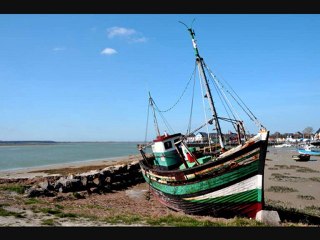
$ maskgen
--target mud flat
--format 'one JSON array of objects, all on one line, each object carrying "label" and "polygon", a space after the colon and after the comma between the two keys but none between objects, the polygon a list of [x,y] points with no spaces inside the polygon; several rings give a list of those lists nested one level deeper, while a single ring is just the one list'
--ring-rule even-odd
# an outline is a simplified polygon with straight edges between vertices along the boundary
[{"label": "mud flat", "polygon": [[289,209],[293,212],[298,211],[315,216],[320,217],[320,157],[316,156],[311,156],[310,161],[302,162],[293,160],[291,155],[297,155],[295,148],[281,148],[269,147],[266,158],[264,185],[265,187],[265,201],[268,206],[276,207],[279,209]]}]

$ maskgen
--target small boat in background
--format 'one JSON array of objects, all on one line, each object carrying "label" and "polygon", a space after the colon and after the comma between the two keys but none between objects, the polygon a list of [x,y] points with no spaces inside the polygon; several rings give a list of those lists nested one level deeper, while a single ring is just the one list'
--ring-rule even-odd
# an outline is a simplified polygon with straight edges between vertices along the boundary
[{"label": "small boat in background", "polygon": [[316,146],[310,144],[302,146],[302,148],[300,148],[297,150],[299,153],[300,154],[306,154],[314,156],[320,156],[320,146]]},{"label": "small boat in background", "polygon": [[293,155],[292,158],[293,160],[298,161],[309,161],[310,159],[310,155],[308,154],[300,154],[298,155]]},{"label": "small boat in background", "polygon": [[273,147],[280,148],[286,147],[290,147],[293,145],[286,143],[282,144],[276,145]]}]

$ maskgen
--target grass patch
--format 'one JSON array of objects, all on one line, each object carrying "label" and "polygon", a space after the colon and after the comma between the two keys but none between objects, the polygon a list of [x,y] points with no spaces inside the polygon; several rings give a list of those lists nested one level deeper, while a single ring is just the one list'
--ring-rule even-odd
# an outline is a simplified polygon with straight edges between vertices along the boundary
[{"label": "grass patch", "polygon": [[124,224],[128,224],[130,225],[135,223],[140,222],[142,221],[141,217],[140,217],[136,215],[117,215],[115,216],[106,218],[105,221],[105,222],[113,224],[120,224],[118,223]]},{"label": "grass patch", "polygon": [[40,204],[44,202],[36,198],[30,198],[26,200],[23,202],[27,205],[38,204]]},{"label": "grass patch", "polygon": [[16,184],[5,184],[0,186],[0,190],[15,192],[19,194],[24,194],[24,193],[27,188],[27,187],[22,185]]},{"label": "grass patch", "polygon": [[7,216],[13,216],[17,218],[24,218],[26,217],[22,215],[22,213],[15,212],[9,211],[5,209],[2,207],[0,207],[0,216],[6,217]]},{"label": "grass patch", "polygon": [[60,209],[54,208],[39,208],[40,212],[47,214],[53,215],[60,218],[74,218],[78,217],[78,215],[73,213],[66,213],[61,211],[61,209],[64,207],[59,205],[57,206],[60,206]]},{"label": "grass patch", "polygon": [[54,226],[56,224],[54,220],[55,219],[44,219],[46,220],[42,220],[41,225],[50,226]]},{"label": "grass patch", "polygon": [[105,206],[97,205],[93,205],[89,204],[91,205],[85,205],[86,208],[91,209],[97,209],[101,210],[108,211],[112,210],[112,208]]},{"label": "grass patch", "polygon": [[265,205],[281,208],[286,207],[290,205],[292,203],[286,202],[284,202],[279,200],[275,200],[267,199],[265,203],[267,204]]},{"label": "grass patch", "polygon": [[164,217],[156,218],[151,218],[147,219],[147,223],[153,226],[165,226],[184,227],[194,227],[223,226],[218,222],[214,222],[207,220],[200,221],[190,217],[186,216],[177,216],[169,215]]},{"label": "grass patch", "polygon": [[91,214],[87,214],[79,213],[81,214],[77,214],[77,216],[82,218],[86,218],[93,221],[99,220],[99,217],[95,215]]},{"label": "grass patch", "polygon": [[319,206],[315,206],[314,205],[310,206],[306,206],[304,209],[307,213],[315,216],[319,216],[320,214],[320,208]]},{"label": "grass patch", "polygon": [[239,227],[246,226],[267,226],[267,225],[263,223],[252,219],[242,218],[237,217],[234,219],[229,224],[228,222],[228,226],[235,226]]},{"label": "grass patch", "polygon": [[54,215],[60,218],[76,218],[79,216],[77,214],[71,213],[66,213],[62,212]]},{"label": "grass patch", "polygon": [[87,208],[92,209],[103,209],[105,208],[99,205],[86,205]]},{"label": "grass patch", "polygon": [[237,217],[232,220],[224,222],[225,221],[221,221],[199,220],[194,217],[186,216],[176,216],[169,214],[169,215],[156,218],[152,217],[145,218],[135,215],[119,215],[111,217],[105,218],[105,222],[113,224],[128,224],[128,225],[140,223],[143,224],[147,224],[151,226],[160,226],[181,227],[212,227],[235,226],[265,226],[265,224],[251,219],[243,218],[237,218]]},{"label": "grass patch", "polygon": [[314,197],[310,195],[297,195],[297,198],[305,200],[315,200],[315,197]]},{"label": "grass patch", "polygon": [[55,208],[60,209],[64,209],[64,206],[57,204],[55,204]]},{"label": "grass patch", "polygon": [[40,210],[39,208],[40,212],[47,214],[55,215],[58,214],[62,213],[60,209],[45,208],[40,208]]},{"label": "grass patch", "polygon": [[273,186],[269,187],[266,191],[270,192],[285,193],[294,192],[298,192],[298,190],[293,188],[281,186]]},{"label": "grass patch", "polygon": [[158,219],[151,218],[147,220],[147,223],[154,226],[164,226],[185,227],[216,227],[237,226],[264,226],[266,225],[262,223],[251,219],[237,217],[232,220],[225,222],[220,221],[200,220],[187,216],[178,216],[168,215],[168,216],[157,218]]},{"label": "grass patch", "polygon": [[2,203],[1,205],[0,203],[0,208],[4,207],[5,206],[10,206],[10,204],[6,203]]}]

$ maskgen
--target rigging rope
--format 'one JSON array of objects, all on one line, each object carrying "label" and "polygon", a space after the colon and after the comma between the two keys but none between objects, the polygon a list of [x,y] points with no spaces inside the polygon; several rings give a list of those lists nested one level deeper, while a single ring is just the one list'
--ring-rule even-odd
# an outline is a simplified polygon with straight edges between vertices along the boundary
[{"label": "rigging rope", "polygon": [[194,100],[195,86],[196,81],[196,76],[194,73],[194,79],[192,93],[191,109],[190,111],[189,122],[187,131],[187,135],[189,132],[190,134],[191,128],[192,115],[193,111]]},{"label": "rigging rope", "polygon": [[[223,90],[224,86],[220,84],[219,85],[219,81],[216,81],[215,77],[211,71],[206,65],[204,62],[204,65],[209,74],[209,75],[211,78],[210,79],[213,83],[223,106],[229,118],[231,119],[231,117],[229,113],[230,112],[235,120],[241,121],[241,119],[231,103]],[[234,126],[235,131],[237,131],[237,127],[235,126],[233,122],[232,123],[233,128]],[[237,117],[235,115],[236,113]]]},{"label": "rigging rope", "polygon": [[[237,97],[239,99],[237,100],[231,92],[226,89],[225,90],[234,100],[240,107],[248,116],[257,126],[262,127],[264,127],[263,126],[256,117],[251,111],[237,94],[227,82],[228,81],[224,80],[228,86]],[[214,79],[220,83],[223,86],[222,84],[216,77],[208,67],[206,65],[206,67]],[[239,102],[240,100],[241,102],[241,103]]]},{"label": "rigging rope", "polygon": [[[218,87],[216,83],[216,82],[213,81],[213,84],[216,90],[216,92],[217,92],[221,102],[229,118],[231,119],[229,112],[229,110],[232,114],[234,118],[235,118],[235,117],[232,111],[229,106],[226,107],[226,103],[228,105],[227,102],[224,97],[223,97],[221,92],[222,92]],[[237,132],[236,126],[233,123],[232,125]],[[228,110],[227,108],[228,107]]]},{"label": "rigging rope", "polygon": [[196,69],[196,65],[194,69],[194,70],[189,80],[182,93],[176,102],[169,108],[165,110],[160,110],[159,108],[157,109],[159,113],[160,112],[167,112],[171,110],[179,103],[186,91],[192,79],[192,77],[195,73]]},{"label": "rigging rope", "polygon": [[[202,97],[203,107],[205,119],[205,122],[208,122],[207,117],[205,106],[204,97]],[[211,153],[211,144],[208,125],[206,125],[208,139],[210,150]],[[204,96],[202,83],[202,79],[200,75],[200,71],[199,70],[199,75],[201,90],[201,95]]]},{"label": "rigging rope", "polygon": [[211,77],[211,78],[218,87],[219,87],[220,91],[223,95],[223,97],[225,101],[228,106],[229,109],[233,116],[233,118],[241,121],[241,119],[232,104],[227,97],[223,90],[224,88],[227,93],[228,91],[223,85],[216,77],[210,69],[205,64],[205,66],[209,73]]},{"label": "rigging rope", "polygon": [[159,109],[156,103],[153,101],[155,108],[159,113],[159,114],[161,117],[165,125],[170,133],[173,133],[174,132],[173,128],[172,128],[167,120],[166,120],[161,111],[159,111]]}]

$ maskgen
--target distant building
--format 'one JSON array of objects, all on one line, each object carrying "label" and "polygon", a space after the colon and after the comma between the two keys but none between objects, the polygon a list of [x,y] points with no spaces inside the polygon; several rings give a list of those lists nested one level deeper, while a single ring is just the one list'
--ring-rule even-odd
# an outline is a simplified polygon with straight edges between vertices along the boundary
[{"label": "distant building", "polygon": [[[202,132],[198,132],[193,138],[195,142],[201,143],[208,142],[209,139],[211,143],[217,143],[219,142],[217,133],[209,133],[209,135],[208,137],[208,133]],[[238,136],[236,133],[232,133],[230,130],[228,134],[224,134],[224,137],[225,143],[230,144],[237,144],[238,142]]]},{"label": "distant building", "polygon": [[195,134],[190,134],[187,138],[187,142],[195,142],[196,141],[195,138]]},{"label": "distant building", "polygon": [[204,142],[208,142],[208,134],[204,132],[198,132],[195,136],[195,142],[203,143]]}]

